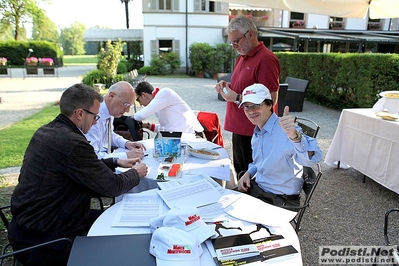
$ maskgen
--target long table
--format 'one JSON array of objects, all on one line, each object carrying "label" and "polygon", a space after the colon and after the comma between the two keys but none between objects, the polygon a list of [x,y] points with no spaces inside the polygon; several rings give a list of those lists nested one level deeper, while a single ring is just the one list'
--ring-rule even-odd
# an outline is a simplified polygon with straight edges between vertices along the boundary
[{"label": "long table", "polygon": [[384,120],[376,115],[371,108],[367,109],[360,108],[358,109],[344,109],[341,114],[338,126],[330,147],[325,158],[325,162],[330,165],[339,165],[343,167],[351,167],[393,191],[399,194],[399,180],[398,176],[399,170],[399,122]]}]

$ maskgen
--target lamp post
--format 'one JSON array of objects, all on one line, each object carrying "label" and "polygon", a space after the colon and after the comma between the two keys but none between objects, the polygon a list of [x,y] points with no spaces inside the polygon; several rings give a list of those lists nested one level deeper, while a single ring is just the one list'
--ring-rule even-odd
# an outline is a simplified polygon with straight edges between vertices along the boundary
[{"label": "lamp post", "polygon": [[[125,6],[126,25],[126,28],[129,29],[129,12],[128,3],[132,0],[120,0],[122,4],[123,2]],[[129,41],[126,42],[127,46],[127,49],[128,59],[130,59],[130,54]]]},{"label": "lamp post", "polygon": [[[33,49],[29,48],[28,50],[29,52],[26,58],[29,58],[31,54],[33,51]],[[26,61],[25,59],[24,65],[26,65]]]}]

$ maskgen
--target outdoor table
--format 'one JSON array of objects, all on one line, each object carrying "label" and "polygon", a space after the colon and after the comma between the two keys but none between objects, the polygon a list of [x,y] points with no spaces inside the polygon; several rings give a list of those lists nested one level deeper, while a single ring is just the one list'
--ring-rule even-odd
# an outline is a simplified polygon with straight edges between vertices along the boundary
[{"label": "outdoor table", "polygon": [[325,164],[342,166],[344,168],[351,167],[393,191],[399,194],[399,180],[397,177],[399,170],[399,122],[384,120],[380,117],[377,117],[374,111],[370,108],[365,109],[362,108],[358,109],[344,109],[341,114],[338,126],[331,144],[325,158]]},{"label": "outdoor table", "polygon": [[[118,210],[123,201],[117,200],[115,204],[108,208],[94,223],[90,229],[87,237],[80,237],[71,252],[70,261],[74,265],[81,265],[90,266],[93,260],[92,254],[95,252],[97,266],[102,265],[106,265],[115,254],[119,257],[123,256],[123,259],[118,260],[119,265],[131,265],[125,262],[136,256],[138,252],[144,252],[142,247],[139,251],[134,246],[145,246],[144,250],[148,252],[150,236],[150,230],[149,226],[143,227],[116,227],[112,226],[115,215],[117,215]],[[283,235],[287,244],[292,245],[298,252],[297,256],[288,256],[282,259],[280,258],[272,264],[275,265],[302,265],[302,261],[299,240],[297,235],[291,224],[287,221],[276,226],[268,226],[273,233]],[[152,158],[153,139],[141,141],[146,146],[148,155],[143,161],[151,168],[146,178],[149,183],[151,182],[158,183],[153,179],[160,164],[159,160]],[[269,205],[251,196],[235,191],[226,189],[223,195],[236,194],[242,195],[241,196],[243,206],[259,206],[255,204]],[[204,242],[203,245],[203,253],[201,257],[201,265],[216,265]],[[140,194],[157,194],[157,188],[146,190],[142,186]],[[222,158],[228,158],[228,152],[223,148],[216,149],[221,155]],[[210,164],[210,160],[206,160],[189,157],[189,160],[199,160],[205,167]],[[140,260],[148,260],[148,253],[141,255]],[[189,171],[189,169],[184,169],[181,178],[185,178],[184,171]],[[125,236],[137,235],[137,239]],[[273,214],[269,213],[270,219],[274,219]],[[148,261],[146,265],[155,265]],[[147,189],[153,186],[146,184]],[[135,258],[131,263],[138,262]],[[134,193],[139,191],[130,191]],[[267,216],[268,212],[263,214]],[[282,211],[287,212],[287,210]]]}]

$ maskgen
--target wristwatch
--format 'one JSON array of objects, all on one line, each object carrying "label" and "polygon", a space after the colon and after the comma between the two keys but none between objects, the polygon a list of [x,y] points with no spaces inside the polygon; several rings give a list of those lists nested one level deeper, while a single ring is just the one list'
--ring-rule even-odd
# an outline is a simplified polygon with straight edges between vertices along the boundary
[{"label": "wristwatch", "polygon": [[240,99],[241,95],[239,94],[237,94],[236,98],[237,99],[233,102],[238,105],[240,104]]},{"label": "wristwatch", "polygon": [[114,156],[113,161],[114,167],[117,168],[118,167],[118,163],[117,162],[119,158],[115,157]]}]

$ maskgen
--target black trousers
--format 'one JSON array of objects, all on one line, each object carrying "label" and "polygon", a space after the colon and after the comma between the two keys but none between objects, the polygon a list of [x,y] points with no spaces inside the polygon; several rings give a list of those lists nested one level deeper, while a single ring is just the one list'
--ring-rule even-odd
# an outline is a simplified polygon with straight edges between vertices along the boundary
[{"label": "black trousers", "polygon": [[[252,196],[257,198],[267,203],[277,206],[299,206],[300,204],[300,195],[279,195],[268,192],[266,192],[260,188],[254,179],[252,179],[251,182],[251,187],[248,193]],[[295,211],[299,211],[294,209],[293,209]]]},{"label": "black trousers", "polygon": [[242,171],[247,171],[249,163],[253,162],[252,156],[252,152],[251,141],[252,136],[246,136],[233,133],[232,135],[233,157],[233,164],[237,175]]}]

